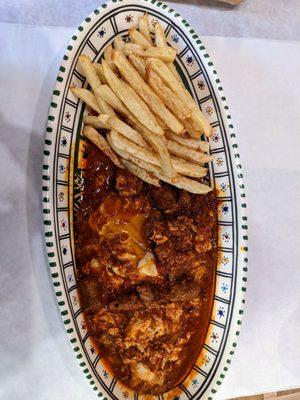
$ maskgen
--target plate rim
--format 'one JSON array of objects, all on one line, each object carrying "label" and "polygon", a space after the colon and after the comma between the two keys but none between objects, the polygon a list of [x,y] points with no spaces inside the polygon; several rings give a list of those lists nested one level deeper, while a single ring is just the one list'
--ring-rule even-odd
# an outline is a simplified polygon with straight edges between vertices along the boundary
[{"label": "plate rim", "polygon": [[[248,249],[247,245],[248,239],[248,219],[246,213],[247,204],[245,198],[245,189],[242,168],[235,133],[226,99],[221,83],[212,61],[197,33],[179,13],[164,3],[158,0],[127,0],[126,5],[147,5],[151,8],[166,11],[182,25],[187,28],[196,50],[203,61],[207,70],[209,69],[215,79],[212,85],[218,94],[218,102],[222,101],[222,111],[226,117],[226,135],[228,140],[230,157],[233,163],[233,170],[235,181],[235,188],[237,192],[237,205],[238,211],[236,217],[238,228],[239,245],[243,246],[245,254],[239,262],[238,267],[242,272],[240,279],[236,279],[235,296],[232,313],[232,320],[229,325],[228,336],[224,345],[224,352],[208,387],[205,391],[208,400],[212,400],[225,377],[237,346],[237,337],[239,336],[244,312],[247,277]],[[98,398],[103,396],[94,380],[92,373],[86,364],[86,356],[82,355],[74,333],[74,326],[72,318],[68,318],[69,306],[65,304],[65,292],[57,289],[61,284],[59,273],[54,271],[59,263],[58,255],[51,238],[56,236],[55,230],[49,227],[53,222],[53,194],[49,184],[55,178],[52,163],[57,155],[55,149],[52,132],[56,126],[55,117],[57,105],[62,96],[59,89],[65,73],[68,72],[65,67],[73,48],[75,41],[82,35],[88,23],[94,18],[99,17],[101,11],[117,3],[126,3],[122,0],[110,0],[97,8],[86,17],[75,31],[67,47],[60,65],[55,85],[50,103],[46,128],[44,151],[42,181],[42,196],[45,245],[50,272],[59,310],[63,320],[68,338],[81,368],[92,386],[93,390],[98,392]],[[49,252],[50,247],[54,247],[53,251]],[[236,252],[241,253],[240,248]]]}]

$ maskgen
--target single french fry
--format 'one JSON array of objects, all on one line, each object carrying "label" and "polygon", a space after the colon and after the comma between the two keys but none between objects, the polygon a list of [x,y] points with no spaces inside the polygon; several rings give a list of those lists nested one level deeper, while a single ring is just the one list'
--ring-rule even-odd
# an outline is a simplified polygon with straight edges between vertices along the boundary
[{"label": "single french fry", "polygon": [[205,177],[208,171],[206,168],[202,167],[197,164],[181,159],[175,156],[171,156],[171,162],[174,169],[181,175],[197,178],[200,178]]},{"label": "single french fry", "polygon": [[149,43],[147,39],[135,28],[130,28],[128,34],[129,32],[129,35],[131,42],[138,44],[145,48],[151,47],[152,45],[153,44]]},{"label": "single french fry", "polygon": [[108,136],[108,140],[111,146],[117,153],[120,151],[127,152],[133,156],[146,161],[155,165],[161,165],[158,159],[153,153],[146,149],[138,145],[127,139],[120,134],[116,130],[111,130]]},{"label": "single french fry", "polygon": [[95,69],[89,57],[84,55],[82,55],[78,57],[85,76],[92,89],[94,89],[99,86],[101,82]]},{"label": "single french fry", "polygon": [[103,60],[103,70],[106,78],[110,86],[113,91],[126,106],[136,118],[140,120],[143,124],[147,125],[148,129],[154,133],[159,135],[163,135],[164,133],[163,129],[159,125],[157,121],[147,105],[129,84],[118,78],[109,67],[107,63]]},{"label": "single french fry", "polygon": [[199,127],[197,123],[195,123],[195,121],[190,118],[192,117],[189,117],[184,120],[181,121],[184,126],[186,131],[192,138],[199,139],[203,133],[201,129],[199,131]]},{"label": "single french fry", "polygon": [[182,189],[194,194],[205,194],[211,191],[213,189],[209,186],[184,176],[178,176],[177,180],[175,182],[169,181],[171,180],[162,176],[156,175],[157,177],[158,178],[180,189]]},{"label": "single french fry", "polygon": [[168,63],[173,62],[176,56],[176,50],[170,47],[163,48],[159,48],[152,46],[145,49],[142,48],[142,46],[130,43],[126,43],[125,46],[125,54],[127,55],[131,55],[133,54],[143,58],[157,58],[166,63]]},{"label": "single french fry", "polygon": [[100,112],[100,113],[104,113],[110,115],[115,115],[114,109],[104,100],[99,92],[99,87],[98,87],[96,88],[95,88],[94,92],[98,105]]},{"label": "single french fry", "polygon": [[151,45],[152,43],[152,39],[150,33],[149,25],[148,14],[145,13],[143,16],[138,18],[138,27],[140,32]]},{"label": "single french fry", "polygon": [[107,84],[107,81],[104,74],[102,64],[98,63],[93,63],[93,67],[94,67],[97,73],[99,78],[101,81],[101,83]]},{"label": "single french fry", "polygon": [[146,66],[145,61],[144,59],[133,54],[131,55],[129,55],[128,58],[130,62],[136,69],[144,80],[146,80]]},{"label": "single french fry", "polygon": [[111,116],[103,114],[100,114],[98,117],[99,121],[110,128],[107,129],[113,129],[122,135],[129,140],[142,147],[150,149],[149,148],[149,146],[147,142],[146,142],[141,134],[121,120],[115,116]]},{"label": "single french fry", "polygon": [[209,142],[208,142],[201,140],[197,140],[181,136],[179,136],[170,131],[165,131],[165,133],[166,137],[170,140],[178,143],[182,145],[197,151],[198,150],[203,152],[206,153],[209,151]]},{"label": "single french fry", "polygon": [[177,97],[156,72],[152,69],[148,69],[148,82],[150,86],[153,90],[162,100],[168,109],[181,120],[185,120],[187,118],[191,116],[191,111],[181,99]]},{"label": "single french fry", "polygon": [[[155,42],[156,46],[160,48],[164,48],[168,47],[168,46],[164,31],[160,23],[156,23],[155,26],[154,30],[155,34]],[[182,84],[181,79],[176,69],[175,65],[171,62],[172,63],[168,63],[167,65],[170,70],[174,75],[177,80]]]},{"label": "single french fry", "polygon": [[109,130],[110,128],[109,124],[101,122],[97,116],[92,116],[86,115],[83,120],[85,125],[87,125],[96,129],[105,129]]},{"label": "single french fry", "polygon": [[205,116],[198,107],[189,93],[174,77],[174,76],[169,69],[161,60],[154,58],[147,58],[146,63],[147,67],[152,68],[155,72],[159,74],[160,76],[167,84],[172,90],[174,94],[180,97],[182,101],[186,102],[187,106],[191,108],[192,112],[192,119],[196,122],[198,127],[207,137],[211,136],[212,131],[209,123]]},{"label": "single french fry", "polygon": [[104,51],[104,59],[108,64],[110,68],[111,68],[113,72],[117,72],[117,70],[113,62],[112,61],[112,54],[113,50],[112,45],[110,45],[106,47]]},{"label": "single french fry", "polygon": [[114,48],[122,52],[123,54],[125,50],[125,43],[122,37],[121,36],[117,36],[114,40]]},{"label": "single french fry", "polygon": [[213,160],[213,157],[193,150],[184,146],[183,146],[178,143],[168,140],[167,141],[167,147],[170,153],[180,157],[181,158],[202,164],[209,162]]},{"label": "single french fry", "polygon": [[155,41],[155,45],[160,48],[164,48],[167,47],[167,43],[163,28],[160,23],[156,23],[154,27],[154,33]]},{"label": "single french fry", "polygon": [[124,116],[128,116],[130,113],[128,109],[126,107],[121,101],[115,94],[109,86],[105,84],[106,85],[100,85],[95,91],[95,93],[108,103],[111,107],[119,113]]},{"label": "single french fry", "polygon": [[102,150],[105,155],[116,165],[121,168],[123,168],[122,164],[120,162],[118,157],[112,149],[104,137],[100,134],[93,128],[89,126],[85,125],[83,129],[83,134],[101,150]]},{"label": "single french fry", "polygon": [[77,97],[85,103],[95,111],[96,111],[99,115],[100,111],[96,98],[89,90],[81,88],[74,87],[70,87],[71,92]]},{"label": "single french fry", "polygon": [[89,57],[82,55],[79,58],[82,68],[87,79],[94,92],[98,105],[100,112],[105,113],[110,115],[114,115],[115,114],[113,108],[99,95],[98,90],[101,84],[101,82],[93,65]]},{"label": "single french fry", "polygon": [[129,161],[122,159],[121,161],[122,163],[126,168],[128,170],[134,175],[141,179],[143,181],[154,186],[159,187],[160,187],[160,183],[158,178],[157,178],[152,174],[134,164]]},{"label": "single french fry", "polygon": [[165,106],[161,99],[157,96],[146,82],[142,78],[135,69],[129,62],[124,55],[116,50],[114,50],[113,57],[113,61],[118,68],[120,72],[123,77],[132,87],[137,92],[138,92],[143,99],[148,105],[151,110],[173,131],[178,134],[183,133],[184,129],[183,125],[179,121]]}]

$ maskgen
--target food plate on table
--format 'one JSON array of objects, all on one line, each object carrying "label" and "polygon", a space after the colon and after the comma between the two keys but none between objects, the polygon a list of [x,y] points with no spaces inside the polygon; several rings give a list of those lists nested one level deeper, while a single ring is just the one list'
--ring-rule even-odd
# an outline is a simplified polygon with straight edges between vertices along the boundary
[{"label": "food plate on table", "polygon": [[139,1],[115,1],[102,5],[86,18],[72,38],[60,68],[49,111],[43,163],[43,205],[46,245],[54,287],[64,324],[80,366],[98,397],[120,399],[159,397],[170,399],[212,399],[226,373],[236,346],[243,310],[247,266],[247,223],[245,197],[240,161],[232,123],[221,84],[213,64],[197,34],[180,15],[161,2]]}]

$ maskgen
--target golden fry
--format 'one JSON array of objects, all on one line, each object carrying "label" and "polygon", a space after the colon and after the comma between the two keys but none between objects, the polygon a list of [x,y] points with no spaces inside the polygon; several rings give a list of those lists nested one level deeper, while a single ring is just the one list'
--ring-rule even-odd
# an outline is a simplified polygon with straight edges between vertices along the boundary
[{"label": "golden fry", "polygon": [[138,145],[143,147],[145,148],[149,148],[149,146],[147,142],[146,142],[141,134],[121,120],[115,116],[111,116],[103,114],[100,114],[98,117],[99,121],[105,125],[107,125],[109,129],[113,129],[124,136],[125,137]]},{"label": "golden fry", "polygon": [[101,83],[107,84],[107,81],[104,74],[102,64],[98,63],[93,63],[93,65],[97,73],[99,78],[101,81]]},{"label": "golden fry", "polygon": [[160,48],[164,48],[167,47],[167,43],[163,28],[160,23],[156,23],[154,27],[155,43],[156,46]]},{"label": "golden fry", "polygon": [[128,109],[126,107],[121,101],[115,94],[108,85],[100,85],[95,91],[95,93],[108,103],[111,107],[124,116],[128,116],[130,113]]},{"label": "golden fry", "polygon": [[145,13],[143,16],[138,18],[138,24],[139,30],[141,33],[150,44],[152,44],[152,39],[150,34],[149,25],[148,14]]},{"label": "golden fry", "polygon": [[125,46],[125,54],[127,55],[131,55],[133,54],[143,58],[151,58],[151,57],[159,59],[164,62],[169,63],[169,62],[173,62],[176,56],[176,50],[170,47],[164,48],[159,48],[152,46],[145,49],[145,50],[139,45],[134,44],[130,43],[126,43]]},{"label": "golden fry", "polygon": [[97,116],[92,116],[86,115],[83,120],[85,125],[87,125],[96,129],[110,129],[110,128],[109,124],[101,122]]},{"label": "golden fry", "polygon": [[144,59],[133,54],[131,55],[129,55],[128,58],[130,62],[135,68],[139,73],[144,80],[146,80],[146,66],[145,61]]},{"label": "golden fry", "polygon": [[122,164],[120,162],[118,157],[111,148],[105,138],[100,134],[93,128],[89,126],[85,125],[83,129],[83,134],[91,141],[101,150],[102,150],[105,155],[110,158],[111,161],[116,165],[121,168],[123,168]]},{"label": "golden fry", "polygon": [[96,98],[89,90],[81,88],[73,87],[70,88],[70,89],[73,94],[77,97],[84,102],[95,111],[98,113],[100,113],[100,111]]},{"label": "golden fry", "polygon": [[116,153],[123,152],[127,152],[133,156],[146,161],[155,165],[160,165],[159,161],[152,152],[138,145],[127,139],[120,134],[116,130],[111,130],[108,136],[108,140],[111,146],[115,151]]},{"label": "golden fry", "polygon": [[[168,47],[167,41],[165,36],[164,31],[160,23],[156,23],[155,26],[154,30],[155,32],[155,42],[156,46],[160,48],[164,48]],[[181,79],[176,69],[175,65],[171,62],[167,64],[167,65],[170,70],[174,75],[177,80],[182,84]]]},{"label": "golden fry", "polygon": [[213,157],[196,151],[181,145],[178,143],[168,140],[167,141],[167,147],[170,153],[185,159],[188,160],[198,163],[203,164],[209,162],[213,160]]},{"label": "golden fry", "polygon": [[113,50],[112,45],[110,45],[106,47],[104,51],[104,59],[108,64],[110,68],[111,68],[113,72],[117,72],[117,70],[115,66],[112,61],[112,54]]},{"label": "golden fry", "polygon": [[117,36],[114,40],[114,48],[122,52],[123,54],[125,50],[125,43],[122,37],[121,36]]},{"label": "golden fry", "polygon": [[99,86],[101,82],[96,71],[95,70],[91,61],[90,58],[84,55],[79,56],[79,60],[85,76],[92,89],[94,89]]},{"label": "golden fry", "polygon": [[179,136],[170,131],[166,131],[165,133],[167,138],[172,141],[174,141],[182,145],[192,149],[195,150],[199,150],[205,153],[209,152],[209,142],[188,138],[181,136]]},{"label": "golden fry", "polygon": [[200,178],[205,177],[208,171],[206,168],[202,167],[197,164],[184,160],[175,156],[171,156],[171,162],[174,169],[181,175],[197,178]]},{"label": "golden fry", "polygon": [[153,44],[149,43],[147,39],[135,28],[131,28],[130,30],[129,28],[129,35],[131,42],[138,44],[145,48],[151,47],[152,45]]}]

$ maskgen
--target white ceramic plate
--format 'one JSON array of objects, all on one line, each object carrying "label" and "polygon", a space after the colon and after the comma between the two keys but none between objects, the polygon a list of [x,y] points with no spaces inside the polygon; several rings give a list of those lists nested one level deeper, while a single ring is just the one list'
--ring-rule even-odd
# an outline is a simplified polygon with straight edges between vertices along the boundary
[{"label": "white ceramic plate", "polygon": [[213,64],[204,46],[194,30],[179,14],[160,1],[135,0],[125,1],[117,0],[103,5],[90,14],[75,32],[63,58],[50,107],[45,143],[43,171],[43,205],[46,245],[54,288],[62,317],[77,359],[97,397],[128,400],[142,397],[122,385],[105,367],[91,340],[85,325],[77,290],[73,233],[73,214],[77,207],[81,189],[81,167],[84,160],[84,149],[80,138],[85,107],[69,90],[70,86],[86,87],[87,83],[82,74],[78,60],[80,54],[86,54],[96,61],[100,58],[106,45],[112,42],[117,33],[126,35],[128,28],[136,23],[139,15],[148,12],[151,23],[159,21],[164,27],[168,42],[178,49],[177,66],[188,88],[206,115],[214,131],[210,144],[215,159],[210,168],[210,178],[218,193],[218,217],[219,233],[215,293],[212,313],[204,345],[188,377],[178,386],[163,396],[169,400],[202,399],[212,399],[227,372],[238,339],[243,311],[247,266],[247,223],[244,187],[235,133],[223,90]]}]

